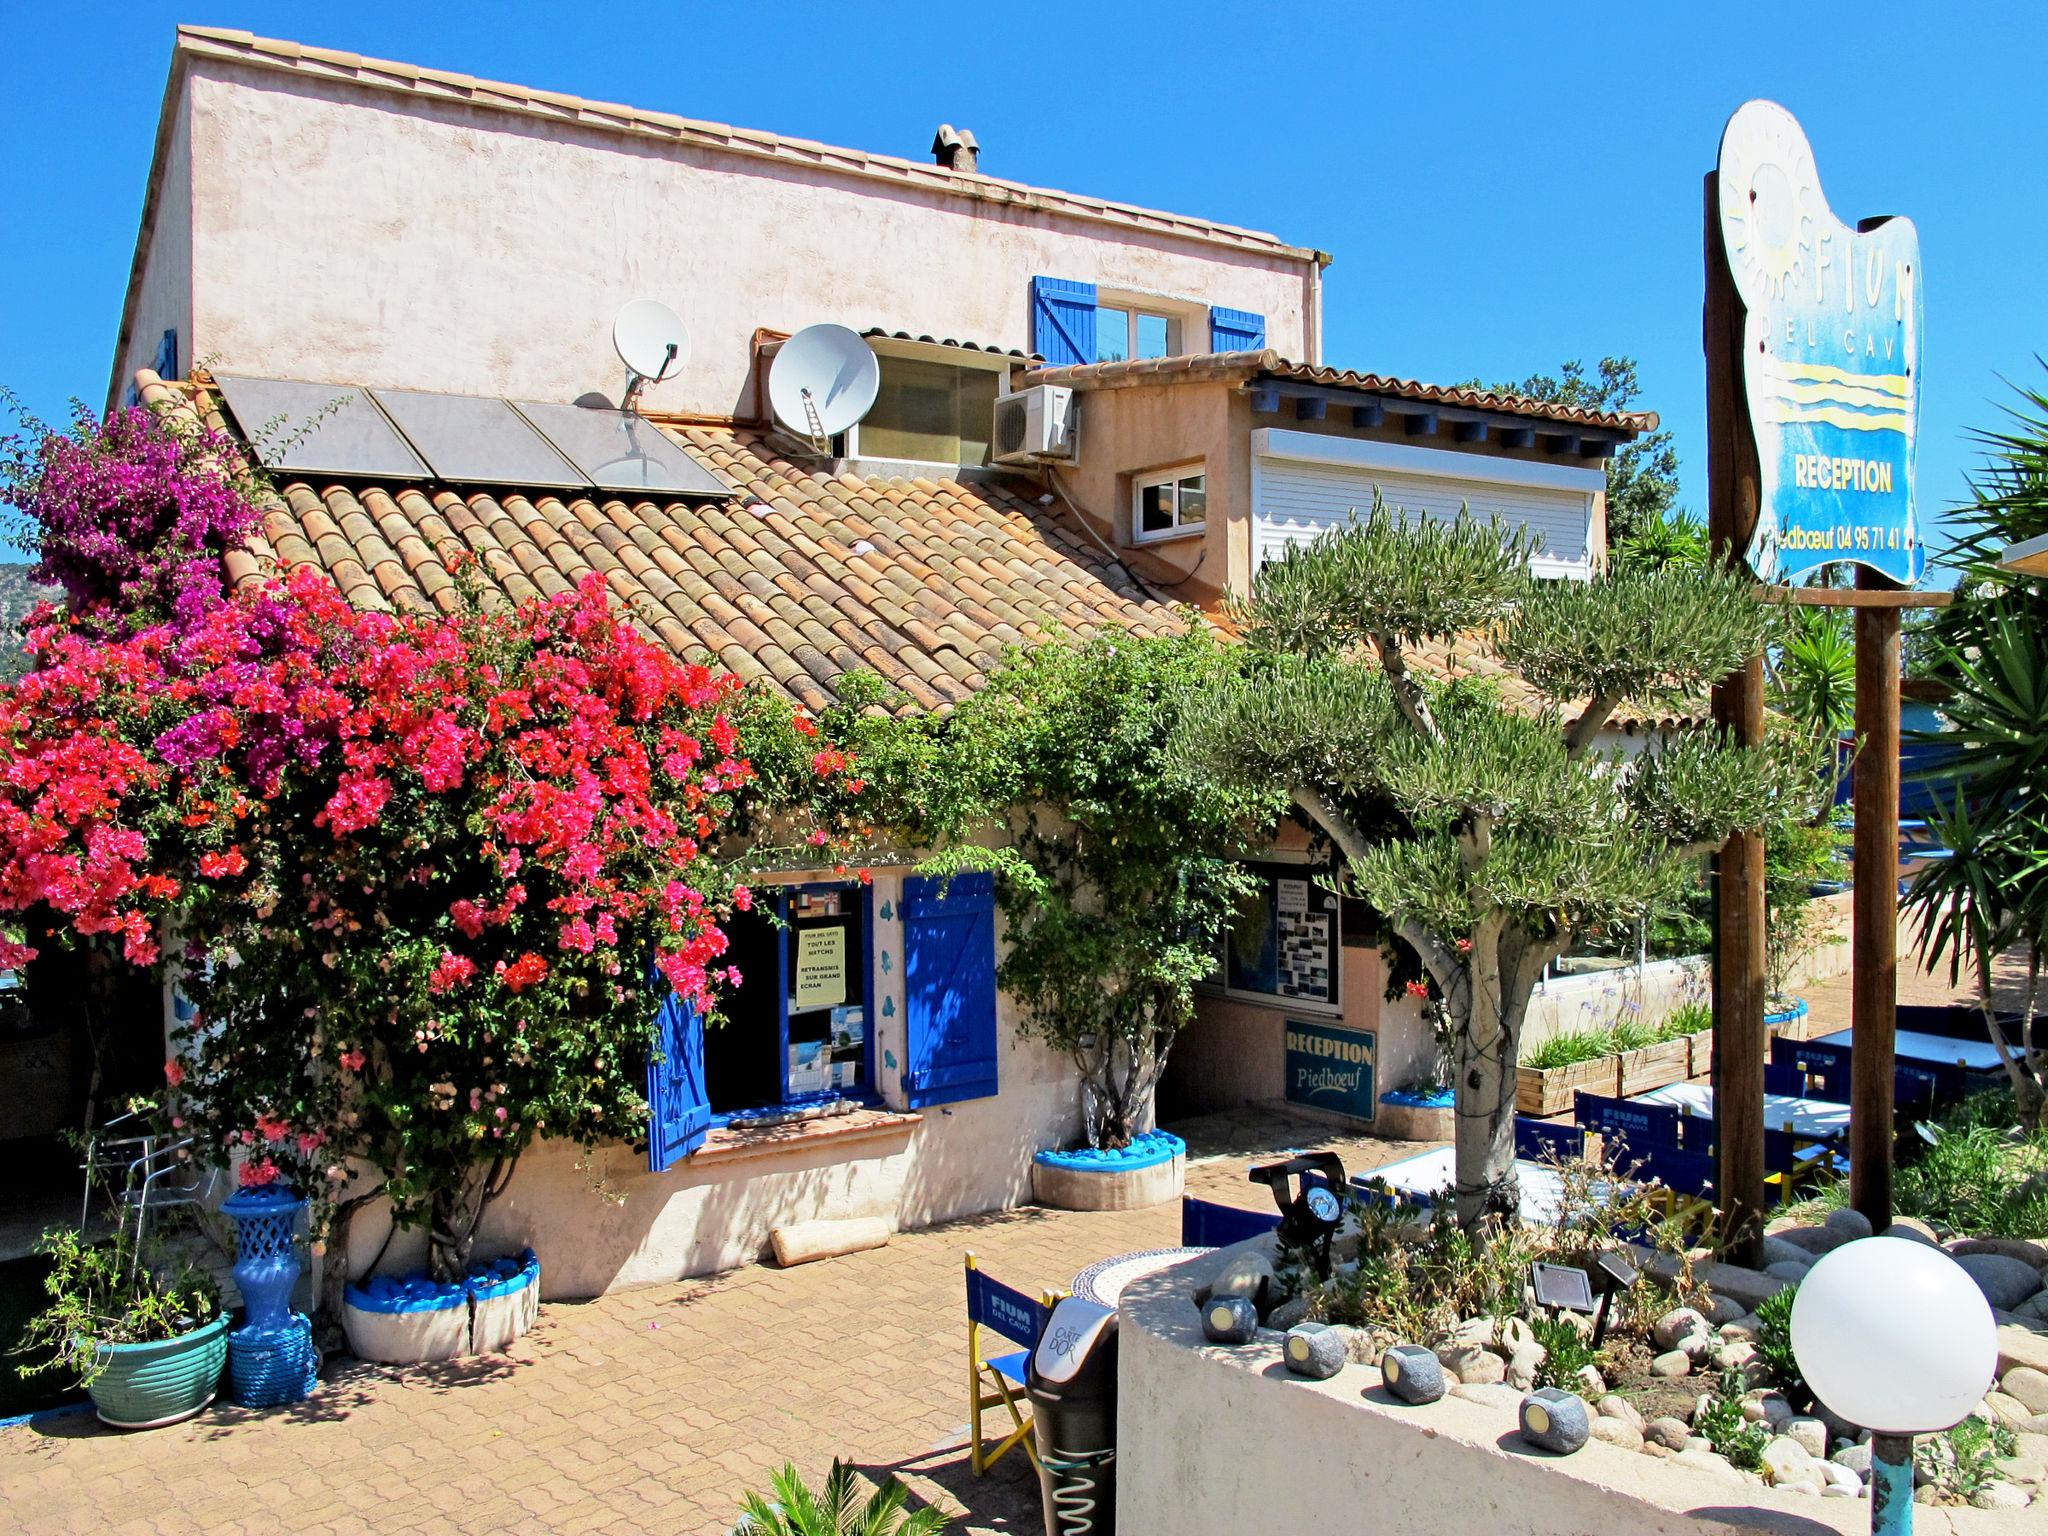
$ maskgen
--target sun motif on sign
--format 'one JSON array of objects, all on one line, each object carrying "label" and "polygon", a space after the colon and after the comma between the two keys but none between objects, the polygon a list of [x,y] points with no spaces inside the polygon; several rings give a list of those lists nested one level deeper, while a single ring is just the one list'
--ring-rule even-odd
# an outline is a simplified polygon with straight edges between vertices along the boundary
[{"label": "sun motif on sign", "polygon": [[1721,144],[1719,195],[1724,242],[1741,291],[1752,304],[1764,296],[1782,300],[1789,288],[1805,279],[1812,254],[1817,214],[1825,211],[1812,152],[1795,118],[1772,102],[1747,103],[1730,121]]}]

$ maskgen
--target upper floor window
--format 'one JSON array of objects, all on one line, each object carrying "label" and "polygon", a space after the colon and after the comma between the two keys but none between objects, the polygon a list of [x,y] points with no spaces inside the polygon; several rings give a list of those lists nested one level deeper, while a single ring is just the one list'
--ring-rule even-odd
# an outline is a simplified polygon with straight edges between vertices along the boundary
[{"label": "upper floor window", "polygon": [[1098,306],[1096,314],[1097,361],[1106,363],[1136,359],[1163,358],[1186,350],[1180,344],[1181,324],[1177,317],[1140,308],[1104,304]]},{"label": "upper floor window", "polygon": [[1134,542],[1143,543],[1200,531],[1206,524],[1206,478],[1203,465],[1197,464],[1133,476],[1133,512],[1132,533]]}]

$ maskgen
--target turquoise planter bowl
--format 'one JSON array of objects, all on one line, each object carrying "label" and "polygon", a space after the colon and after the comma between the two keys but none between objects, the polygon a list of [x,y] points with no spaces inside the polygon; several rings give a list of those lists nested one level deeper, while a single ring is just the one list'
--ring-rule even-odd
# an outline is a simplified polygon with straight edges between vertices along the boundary
[{"label": "turquoise planter bowl", "polygon": [[105,1367],[87,1387],[101,1421],[120,1428],[154,1428],[192,1416],[211,1403],[226,1360],[230,1317],[224,1312],[202,1327],[173,1339],[146,1343],[103,1345],[97,1354]]}]

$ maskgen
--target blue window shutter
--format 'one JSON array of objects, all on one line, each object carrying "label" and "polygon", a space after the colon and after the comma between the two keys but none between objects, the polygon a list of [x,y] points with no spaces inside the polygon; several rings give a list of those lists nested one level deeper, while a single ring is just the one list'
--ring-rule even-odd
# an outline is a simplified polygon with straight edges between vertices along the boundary
[{"label": "blue window shutter", "polygon": [[998,1090],[993,876],[986,873],[955,874],[950,883],[919,877],[906,878],[903,899],[907,1061],[903,1082],[911,1108],[993,1096]]},{"label": "blue window shutter", "polygon": [[652,978],[664,996],[654,1020],[647,1065],[647,1096],[649,1105],[648,1164],[651,1172],[662,1172],[704,1143],[710,1119],[704,1060],[704,1028],[700,1013],[671,989],[657,971]]},{"label": "blue window shutter", "polygon": [[1041,276],[1032,278],[1033,349],[1050,367],[1096,362],[1096,322],[1097,290],[1094,284]]},{"label": "blue window shutter", "polygon": [[1263,350],[1267,347],[1265,315],[1220,307],[1212,307],[1210,313],[1210,339],[1212,352],[1255,351]]},{"label": "blue window shutter", "polygon": [[154,371],[167,382],[179,378],[178,357],[178,335],[176,329],[167,329],[162,333],[152,366]]}]

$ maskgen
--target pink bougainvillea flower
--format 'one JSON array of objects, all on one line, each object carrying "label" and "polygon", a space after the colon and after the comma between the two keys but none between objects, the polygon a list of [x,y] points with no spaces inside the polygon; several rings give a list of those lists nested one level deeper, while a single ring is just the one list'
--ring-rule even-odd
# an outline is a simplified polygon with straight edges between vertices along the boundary
[{"label": "pink bougainvillea flower", "polygon": [[186,1081],[187,1073],[182,1063],[174,1057],[164,1062],[164,1074],[166,1082],[172,1088],[180,1087]]},{"label": "pink bougainvillea flower", "polygon": [[237,1170],[238,1183],[245,1188],[255,1188],[269,1185],[277,1181],[280,1176],[280,1170],[274,1161],[267,1156],[243,1162]]}]

